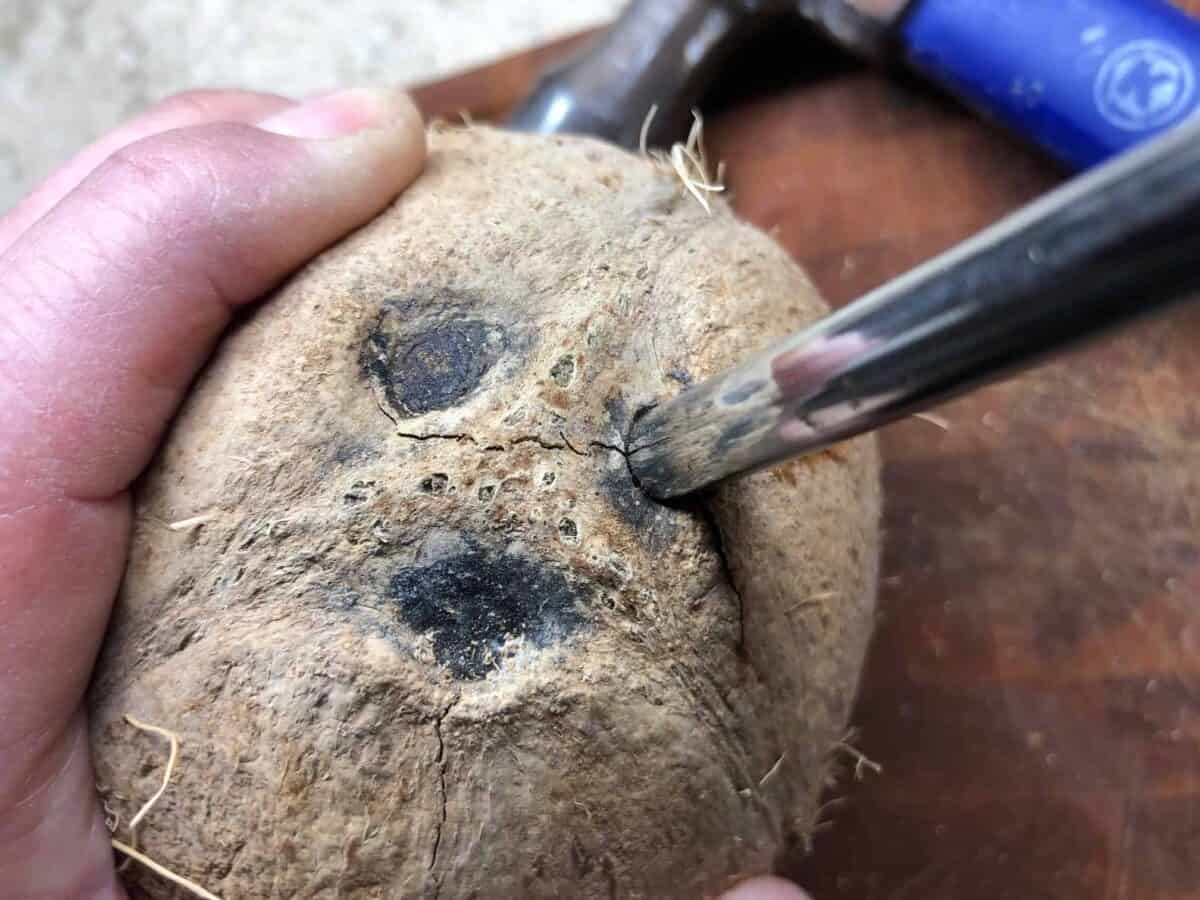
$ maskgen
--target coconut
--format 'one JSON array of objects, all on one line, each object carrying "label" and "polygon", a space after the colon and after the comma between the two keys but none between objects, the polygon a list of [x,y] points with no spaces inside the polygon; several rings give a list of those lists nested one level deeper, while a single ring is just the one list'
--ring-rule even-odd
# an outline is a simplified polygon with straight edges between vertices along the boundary
[{"label": "coconut", "polygon": [[[703,210],[669,167],[586,138],[534,137],[473,128],[434,130],[427,171],[387,212],[306,267],[225,338],[138,489],[132,554],[90,698],[92,744],[99,786],[121,840],[137,807],[159,789],[168,748],[159,737],[129,727],[125,714],[177,733],[180,749],[169,787],[136,828],[140,852],[215,893],[232,897],[707,897],[805,847],[844,727],[868,637],[876,588],[879,500],[877,449],[870,438],[731,482],[680,505],[658,505],[637,489],[622,449],[635,414],[827,311],[805,274],[767,236],[737,220],[719,200]],[[125,874],[149,897],[179,891],[136,863]]]}]

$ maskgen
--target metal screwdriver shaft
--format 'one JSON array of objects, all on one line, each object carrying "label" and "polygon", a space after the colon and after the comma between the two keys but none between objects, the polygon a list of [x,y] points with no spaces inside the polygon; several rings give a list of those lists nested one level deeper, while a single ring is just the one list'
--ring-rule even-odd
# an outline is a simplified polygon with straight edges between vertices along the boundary
[{"label": "metal screwdriver shaft", "polygon": [[724,478],[822,448],[1003,377],[1108,328],[1160,308],[1200,286],[1200,120],[1195,120],[1071,181],[971,239],[736,367],[652,409],[635,424],[629,443],[631,468],[649,494],[663,499],[691,493]]}]

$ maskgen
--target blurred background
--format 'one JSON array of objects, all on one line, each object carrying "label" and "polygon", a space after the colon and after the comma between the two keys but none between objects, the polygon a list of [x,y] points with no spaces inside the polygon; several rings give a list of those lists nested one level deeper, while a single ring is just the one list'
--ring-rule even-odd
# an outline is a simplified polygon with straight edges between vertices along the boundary
[{"label": "blurred background", "polygon": [[612,18],[624,0],[374,0],[262,0],[252,3],[226,0],[5,0],[0,3],[0,213],[8,209],[33,185],[78,148],[164,96],[193,87],[242,87],[299,96],[343,85],[379,82],[416,83],[469,67]]}]

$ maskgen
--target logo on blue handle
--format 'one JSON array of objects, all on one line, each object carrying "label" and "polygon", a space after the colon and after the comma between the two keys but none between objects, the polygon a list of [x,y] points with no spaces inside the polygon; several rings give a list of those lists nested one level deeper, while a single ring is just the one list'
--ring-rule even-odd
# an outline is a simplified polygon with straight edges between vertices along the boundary
[{"label": "logo on blue handle", "polygon": [[1170,124],[1189,108],[1195,88],[1195,72],[1190,60],[1172,45],[1156,40],[1138,40],[1120,46],[1106,58],[1096,77],[1094,93],[1096,106],[1101,115],[1115,127],[1132,132],[1152,130]]},{"label": "logo on blue handle", "polygon": [[899,31],[909,61],[937,84],[1036,143],[1075,169],[1085,169],[1124,151],[1200,112],[1200,20],[1161,0],[911,0]]}]

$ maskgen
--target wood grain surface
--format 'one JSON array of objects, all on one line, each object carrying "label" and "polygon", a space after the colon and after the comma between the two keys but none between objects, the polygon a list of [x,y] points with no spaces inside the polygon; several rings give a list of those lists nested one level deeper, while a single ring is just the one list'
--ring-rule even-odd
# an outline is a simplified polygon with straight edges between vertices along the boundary
[{"label": "wood grain surface", "polygon": [[[941,422],[912,419],[884,429],[886,534],[879,620],[854,716],[860,750],[883,766],[883,774],[851,774],[832,792],[813,855],[782,864],[819,899],[976,900],[1074,898],[1200,899],[1200,305],[1192,305],[1091,349],[937,410]],[[811,43],[764,51],[726,86],[709,130],[711,155],[726,159],[732,198],[741,215],[767,229],[808,268],[830,302],[840,305],[958,241],[1062,179],[1053,165],[919,85],[872,71]],[[520,98],[546,63],[579,44],[575,39],[417,91],[429,114],[496,117]]]}]

